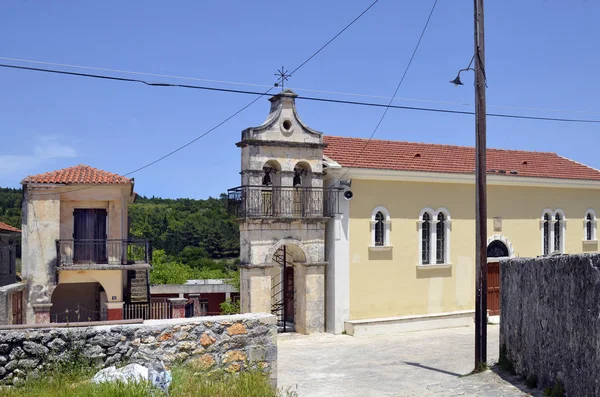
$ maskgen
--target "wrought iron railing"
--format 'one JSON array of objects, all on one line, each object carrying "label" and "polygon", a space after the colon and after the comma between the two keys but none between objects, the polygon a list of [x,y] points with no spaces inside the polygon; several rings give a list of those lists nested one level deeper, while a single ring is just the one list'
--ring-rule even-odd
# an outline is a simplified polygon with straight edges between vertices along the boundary
[{"label": "wrought iron railing", "polygon": [[16,245],[0,245],[0,286],[11,284],[16,282]]},{"label": "wrought iron railing", "polygon": [[68,266],[86,264],[100,264],[123,265],[141,263],[150,263],[151,259],[151,251],[149,243],[145,240],[92,239],[62,239],[56,241],[57,257],[58,266]]},{"label": "wrought iron railing", "polygon": [[72,307],[56,313],[52,313],[50,317],[51,322],[56,323],[75,323],[82,322],[103,321],[107,319],[107,310],[97,310],[91,309],[77,303]]},{"label": "wrought iron railing", "polygon": [[291,187],[269,186],[241,186],[228,190],[228,209],[229,213],[241,218],[252,217],[258,218],[263,217],[315,218],[324,217],[332,217],[339,213],[339,194],[342,190],[335,188]]}]

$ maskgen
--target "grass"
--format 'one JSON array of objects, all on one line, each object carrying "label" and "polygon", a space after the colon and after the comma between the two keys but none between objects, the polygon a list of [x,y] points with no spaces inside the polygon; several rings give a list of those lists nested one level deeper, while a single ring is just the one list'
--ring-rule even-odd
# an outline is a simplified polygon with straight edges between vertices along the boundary
[{"label": "grass", "polygon": [[[293,391],[278,391],[271,386],[268,377],[257,370],[233,374],[224,371],[198,372],[189,367],[180,366],[171,368],[173,379],[170,389],[170,397],[296,397],[297,393]],[[89,381],[96,371],[82,368],[67,370],[55,371],[36,378],[27,380],[23,386],[0,390],[0,395],[8,397],[36,397],[40,396],[51,397],[146,397],[150,395],[157,397],[164,395],[154,389],[147,383],[135,383],[131,384],[115,383],[92,384]]]}]

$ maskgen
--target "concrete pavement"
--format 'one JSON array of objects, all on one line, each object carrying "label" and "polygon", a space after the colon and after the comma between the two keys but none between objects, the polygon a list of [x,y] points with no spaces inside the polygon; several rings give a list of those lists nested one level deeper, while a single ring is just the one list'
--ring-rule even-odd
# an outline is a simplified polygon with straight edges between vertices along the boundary
[{"label": "concrete pavement", "polygon": [[[354,337],[343,335],[320,334],[316,335],[280,334],[278,345],[278,384],[285,389],[297,390],[300,397],[327,397],[440,396],[462,396],[519,397],[531,395],[523,392],[491,371],[480,374],[462,377],[473,370],[474,350],[474,327],[456,328],[377,336]],[[498,360],[498,325],[488,325],[488,361],[491,365]]]}]

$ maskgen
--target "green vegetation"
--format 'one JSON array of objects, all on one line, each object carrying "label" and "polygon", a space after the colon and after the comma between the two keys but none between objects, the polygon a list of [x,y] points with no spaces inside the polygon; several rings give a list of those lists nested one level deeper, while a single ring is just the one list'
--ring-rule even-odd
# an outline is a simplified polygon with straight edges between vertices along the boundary
[{"label": "green vegetation", "polygon": [[21,229],[21,211],[22,189],[0,188],[0,222],[2,222]]},{"label": "green vegetation", "polygon": [[565,393],[565,391],[560,382],[556,382],[553,388],[552,389],[548,388],[547,387],[544,391],[544,395],[551,397],[564,397]]},{"label": "green vegetation", "polygon": [[238,301],[233,302],[229,299],[227,299],[227,300],[221,303],[220,304],[220,309],[222,314],[239,314],[240,312],[240,302]]},{"label": "green vegetation", "polygon": [[234,284],[236,279],[239,290],[239,271],[230,270],[229,265],[225,264],[221,261],[206,260],[207,265],[201,266],[191,266],[183,263],[165,254],[164,250],[158,250],[153,252],[153,268],[150,272],[150,284],[182,284],[191,279],[232,279],[228,282]]},{"label": "green vegetation", "polygon": [[[189,366],[178,366],[171,369],[173,377],[169,395],[174,397],[296,397],[297,393],[290,391],[278,391],[270,385],[268,376],[256,370],[235,374],[231,374],[224,371],[202,372],[197,372]],[[52,397],[132,397],[163,396],[164,394],[153,388],[147,383],[105,383],[97,385],[89,382],[95,371],[95,369],[79,369],[54,371],[28,380],[20,387],[9,388],[0,391],[3,396],[10,397],[35,397],[39,396]]]}]

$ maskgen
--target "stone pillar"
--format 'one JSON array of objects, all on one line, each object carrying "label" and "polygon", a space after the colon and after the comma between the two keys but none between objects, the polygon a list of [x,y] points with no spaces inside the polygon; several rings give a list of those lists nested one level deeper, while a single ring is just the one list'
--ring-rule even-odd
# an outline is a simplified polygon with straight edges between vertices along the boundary
[{"label": "stone pillar", "polygon": [[168,300],[170,301],[171,305],[171,318],[185,318],[185,305],[187,301],[185,298],[169,298]]},{"label": "stone pillar", "polygon": [[189,299],[193,302],[194,312],[194,314],[193,312],[194,317],[198,317],[202,315],[200,305],[200,294],[189,294]]},{"label": "stone pillar", "polygon": [[50,311],[53,304],[51,303],[38,303],[32,305],[35,316],[35,324],[50,324]]},{"label": "stone pillar", "polygon": [[295,267],[295,296],[296,302],[295,327],[297,332],[305,334],[324,332],[325,292],[325,277],[324,273],[325,267],[323,264],[314,265],[298,264]]},{"label": "stone pillar", "polygon": [[118,320],[122,320],[123,318],[123,302],[108,302],[106,303],[107,309],[107,320],[109,321]]},{"label": "stone pillar", "polygon": [[240,282],[240,295],[241,313],[271,313],[271,282],[270,267],[249,267],[241,267]]}]

